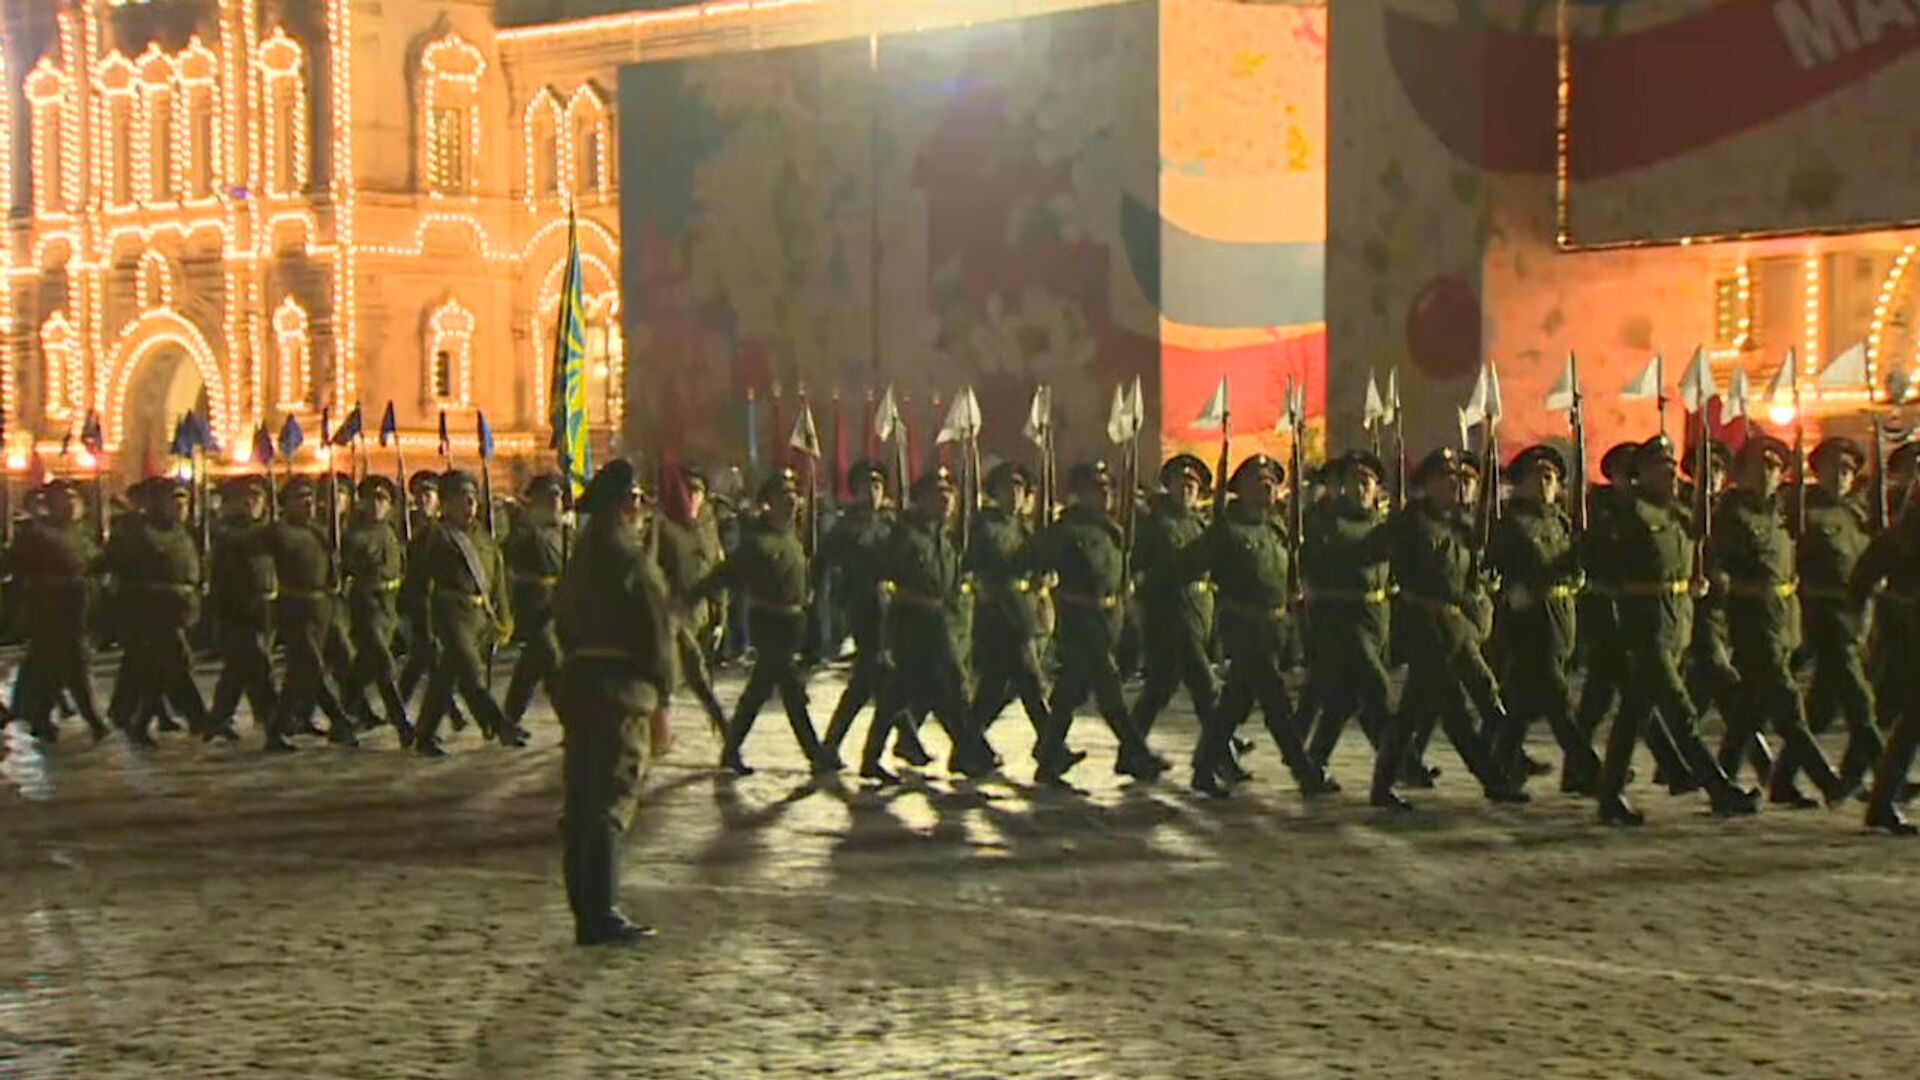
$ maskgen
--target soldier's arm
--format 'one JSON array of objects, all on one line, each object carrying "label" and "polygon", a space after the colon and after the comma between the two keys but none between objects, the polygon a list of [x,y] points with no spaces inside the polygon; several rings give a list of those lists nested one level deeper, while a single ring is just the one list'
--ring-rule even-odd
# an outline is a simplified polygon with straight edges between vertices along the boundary
[{"label": "soldier's arm", "polygon": [[497,547],[492,555],[491,580],[488,584],[489,600],[496,615],[496,630],[503,641],[511,637],[514,625],[514,618],[508,581],[506,560]]},{"label": "soldier's arm", "polygon": [[1847,586],[1850,603],[1857,607],[1864,606],[1891,572],[1899,556],[1899,547],[1894,530],[1888,530],[1875,536],[1856,563]]}]

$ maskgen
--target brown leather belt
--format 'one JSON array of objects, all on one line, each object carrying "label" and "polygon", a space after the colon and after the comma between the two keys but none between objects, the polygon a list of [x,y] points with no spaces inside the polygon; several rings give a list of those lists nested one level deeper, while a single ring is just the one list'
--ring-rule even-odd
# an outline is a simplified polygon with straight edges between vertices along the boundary
[{"label": "brown leather belt", "polygon": [[1061,591],[1055,594],[1060,603],[1070,606],[1101,611],[1112,611],[1118,607],[1119,599],[1118,594],[1103,594],[1099,596]]}]

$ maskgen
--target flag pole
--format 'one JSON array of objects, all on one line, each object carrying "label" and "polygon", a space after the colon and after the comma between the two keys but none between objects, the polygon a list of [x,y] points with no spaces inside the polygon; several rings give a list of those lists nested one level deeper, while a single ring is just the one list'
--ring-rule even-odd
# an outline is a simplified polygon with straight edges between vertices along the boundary
[{"label": "flag pole", "polygon": [[1668,397],[1664,379],[1664,359],[1662,354],[1656,353],[1654,358],[1656,382],[1656,397],[1660,437],[1665,438],[1668,432],[1666,411],[1668,402]]}]

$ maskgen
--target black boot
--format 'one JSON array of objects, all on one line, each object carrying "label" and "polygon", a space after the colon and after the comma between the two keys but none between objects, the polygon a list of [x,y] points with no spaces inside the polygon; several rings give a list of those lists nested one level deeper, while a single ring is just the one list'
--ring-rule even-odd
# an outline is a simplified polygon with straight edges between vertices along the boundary
[{"label": "black boot", "polygon": [[631,923],[618,909],[615,903],[619,884],[618,859],[619,835],[611,823],[591,825],[583,829],[583,845],[577,872],[583,888],[581,911],[576,917],[576,944],[584,946],[615,944],[634,944],[654,935],[653,928]]},{"label": "black boot", "polygon": [[727,731],[720,758],[719,767],[738,776],[750,776],[756,771],[745,763],[741,753],[744,742],[752,727],[752,719],[743,715],[735,718]]}]

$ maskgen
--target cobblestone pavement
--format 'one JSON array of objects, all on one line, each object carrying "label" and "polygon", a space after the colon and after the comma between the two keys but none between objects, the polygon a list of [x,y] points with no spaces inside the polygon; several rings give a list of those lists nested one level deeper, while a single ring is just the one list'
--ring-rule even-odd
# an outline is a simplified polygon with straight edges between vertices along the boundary
[{"label": "cobblestone pavement", "polygon": [[[1909,912],[1920,874],[1920,847],[1863,834],[1856,809],[1711,820],[1701,802],[1639,792],[1653,822],[1638,833],[1603,830],[1588,803],[1545,793],[1531,808],[1491,808],[1438,748],[1447,774],[1412,820],[1386,819],[1364,806],[1365,751],[1356,734],[1335,760],[1349,793],[1308,805],[1290,787],[1269,744],[1249,762],[1260,777],[1231,802],[1206,803],[1170,782],[1140,787],[1111,777],[1112,743],[1094,720],[1079,725],[1084,796],[1030,789],[1030,731],[1017,710],[994,729],[1014,780],[971,788],[939,774],[888,797],[846,786],[808,787],[784,724],[769,713],[747,749],[761,774],[732,782],[709,771],[717,746],[691,711],[626,850],[624,903],[663,931],[645,951],[575,950],[557,870],[558,745],[550,713],[536,715],[531,749],[483,748],[470,730],[440,764],[400,755],[383,733],[355,752],[315,746],[284,759],[179,738],[143,755],[117,740],[94,748],[76,727],[43,754],[10,730],[0,785],[0,1077],[1195,1077],[1892,1077],[1913,1075],[1920,1056],[1920,949]],[[1175,715],[1154,733],[1163,751],[1183,759],[1194,735],[1191,716]],[[840,684],[827,677],[812,692],[822,721]]]}]

